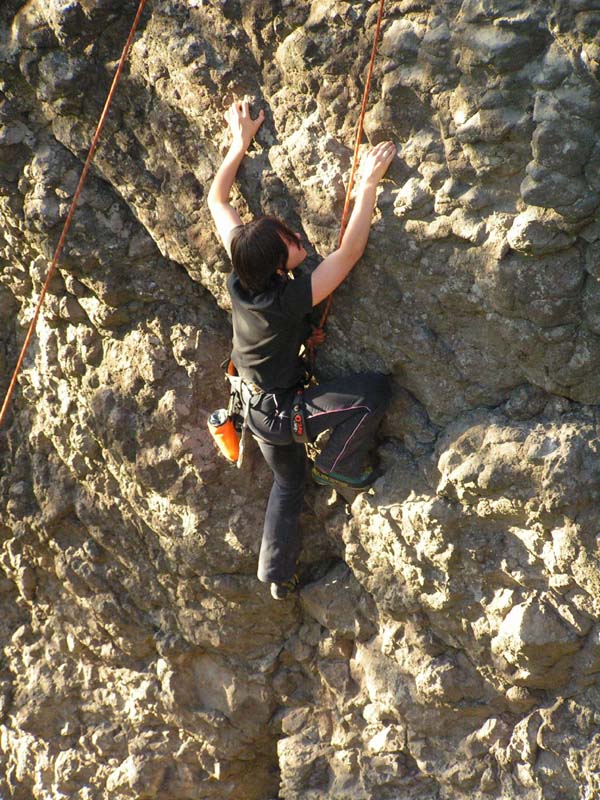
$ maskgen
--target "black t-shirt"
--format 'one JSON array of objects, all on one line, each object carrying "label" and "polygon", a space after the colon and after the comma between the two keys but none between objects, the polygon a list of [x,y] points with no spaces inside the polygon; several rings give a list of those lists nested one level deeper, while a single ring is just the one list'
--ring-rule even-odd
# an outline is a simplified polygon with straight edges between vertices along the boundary
[{"label": "black t-shirt", "polygon": [[293,280],[285,276],[275,276],[273,283],[266,291],[254,294],[245,290],[234,272],[229,275],[227,286],[232,300],[233,320],[233,341],[232,360],[240,376],[244,379],[257,385],[262,389],[270,392],[293,387],[304,379],[304,368],[299,355],[300,347],[310,333],[310,314],[312,307],[311,274],[296,269]]}]

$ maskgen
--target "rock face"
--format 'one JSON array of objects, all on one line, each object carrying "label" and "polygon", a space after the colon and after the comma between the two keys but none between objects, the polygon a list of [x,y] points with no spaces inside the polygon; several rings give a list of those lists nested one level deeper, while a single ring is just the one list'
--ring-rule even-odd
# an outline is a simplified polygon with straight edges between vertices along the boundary
[{"label": "rock face", "polygon": [[[377,3],[149,0],[0,442],[0,796],[20,800],[196,800],[434,800],[586,800],[600,796],[600,405],[600,60],[598,3],[584,0],[388,0],[366,128],[370,142],[393,137],[400,154],[382,185],[367,254],[336,296],[319,367],[322,376],[374,366],[392,374],[396,392],[378,451],[387,471],[370,492],[346,497],[309,487],[303,520],[305,586],[297,601],[275,603],[254,575],[269,474],[252,442],[242,472],[220,462],[206,431],[206,415],[226,400],[219,364],[229,352],[225,259],[203,200],[226,143],[221,113],[231,98],[247,95],[267,110],[267,120],[240,172],[236,201],[246,219],[262,210],[285,217],[323,254],[334,248]],[[5,391],[137,4],[131,0],[3,0],[0,16],[0,390]]]}]

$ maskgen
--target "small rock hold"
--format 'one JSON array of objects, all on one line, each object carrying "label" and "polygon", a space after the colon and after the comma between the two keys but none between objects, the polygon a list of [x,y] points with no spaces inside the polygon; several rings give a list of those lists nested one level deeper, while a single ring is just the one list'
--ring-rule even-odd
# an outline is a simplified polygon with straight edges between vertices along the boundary
[{"label": "small rock hold", "polygon": [[527,688],[520,686],[512,686],[507,691],[505,696],[510,710],[514,713],[523,713],[528,711],[536,705],[537,701],[535,697]]},{"label": "small rock hold", "polygon": [[78,302],[76,298],[71,295],[67,295],[61,298],[59,306],[59,313],[61,318],[73,323],[83,322],[88,319],[85,311]]},{"label": "small rock hold", "polygon": [[552,677],[552,683],[568,678],[564,657],[574,654],[581,647],[581,640],[576,631],[547,602],[533,598],[525,602],[514,606],[502,622],[498,634],[492,641],[492,650],[500,655],[511,665],[522,670],[522,683],[532,686],[545,686],[545,674],[550,675],[552,668],[560,662],[564,665],[557,675]]},{"label": "small rock hold", "polygon": [[576,237],[561,230],[558,224],[560,217],[536,208],[519,214],[515,219],[512,226],[507,235],[507,240],[512,249],[526,254],[543,255],[566,249],[572,245]]},{"label": "small rock hold", "polygon": [[19,570],[17,574],[17,585],[21,594],[26,600],[30,601],[34,599],[37,586],[38,583],[35,571],[32,567],[26,566]]}]

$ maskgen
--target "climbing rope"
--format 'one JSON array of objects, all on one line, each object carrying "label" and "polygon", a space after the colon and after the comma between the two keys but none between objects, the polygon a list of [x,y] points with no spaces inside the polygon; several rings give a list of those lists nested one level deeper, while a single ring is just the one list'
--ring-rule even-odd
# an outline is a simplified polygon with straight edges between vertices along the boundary
[{"label": "climbing rope", "polygon": [[[357,127],[353,159],[342,215],[338,240],[338,249],[341,245],[348,221],[351,197],[359,161],[359,151],[363,133],[364,123],[373,72],[379,41],[385,0],[380,0],[377,20],[372,49]],[[314,347],[323,340],[323,329],[332,305],[333,291],[327,299],[326,304],[317,329],[307,342],[311,362],[314,366]]]},{"label": "climbing rope", "polygon": [[0,428],[2,427],[17,380],[27,351],[34,334],[43,303],[50,283],[56,269],[77,204],[106,119],[113,99],[120,76],[127,58],[145,5],[148,0],[140,0],[137,12],[128,37],[122,52],[120,60],[91,144],[68,214],[34,313],[30,324],[6,395],[0,413]]}]

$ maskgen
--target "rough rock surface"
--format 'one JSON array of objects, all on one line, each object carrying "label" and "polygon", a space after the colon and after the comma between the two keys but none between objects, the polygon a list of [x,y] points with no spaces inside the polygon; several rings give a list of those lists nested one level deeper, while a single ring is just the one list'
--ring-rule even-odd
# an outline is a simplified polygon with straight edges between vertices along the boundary
[{"label": "rough rock surface", "polygon": [[[222,115],[225,103],[244,94],[269,109],[255,148],[241,170],[236,199],[244,214],[277,213],[304,231],[320,254],[334,247],[377,4],[355,1],[149,0],[55,280],[0,441],[0,797],[35,800],[227,800],[588,800],[600,796],[600,139],[600,5],[592,0],[388,0],[366,129],[370,142],[393,137],[400,153],[382,186],[367,255],[337,294],[319,367],[323,375],[376,366],[394,376],[395,395],[378,453],[387,471],[370,492],[346,497],[310,487],[303,517],[305,586],[298,601],[275,603],[253,575],[269,476],[255,448],[239,473],[218,460],[205,428],[206,414],[225,400],[219,364],[226,357],[230,333],[224,284],[228,267],[203,200],[225,144]],[[0,390],[5,391],[137,3],[132,0],[3,0],[0,16]]]}]

